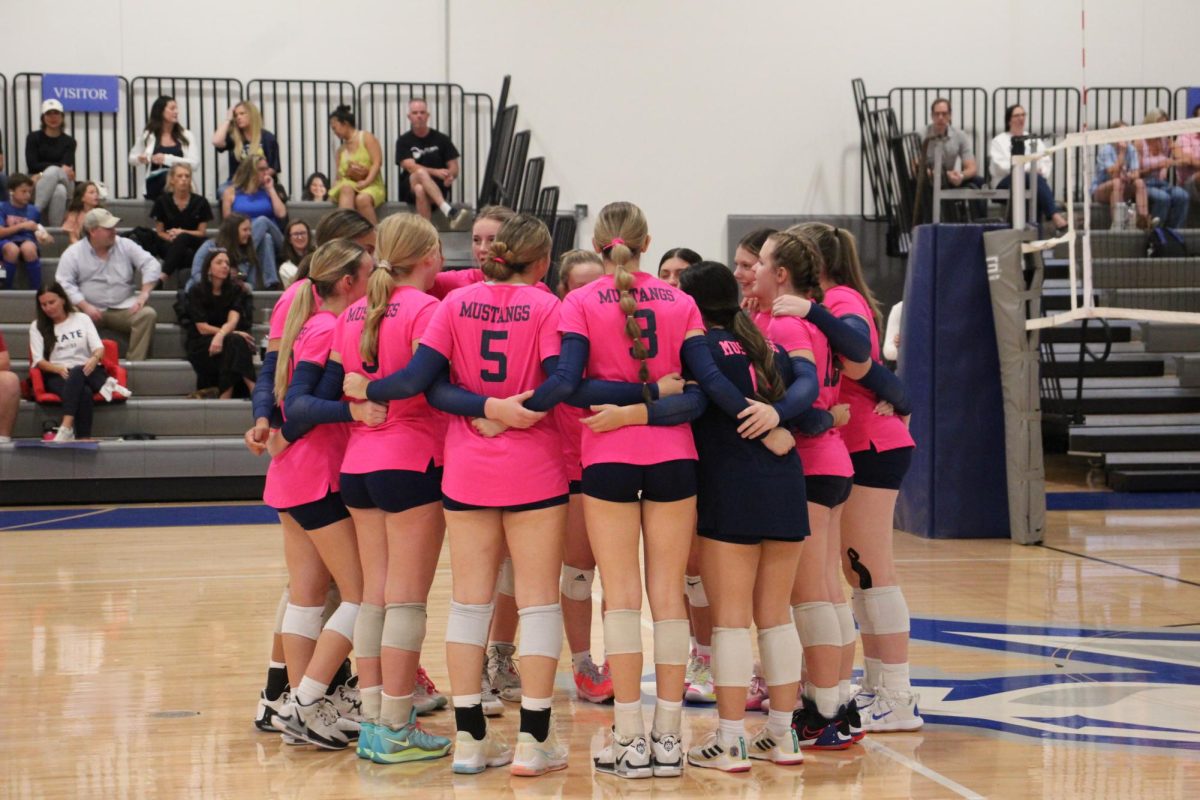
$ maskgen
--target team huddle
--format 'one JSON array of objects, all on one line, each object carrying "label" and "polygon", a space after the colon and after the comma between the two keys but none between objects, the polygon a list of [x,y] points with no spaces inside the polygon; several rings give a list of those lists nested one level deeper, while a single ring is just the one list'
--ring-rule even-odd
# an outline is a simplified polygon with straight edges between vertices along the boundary
[{"label": "team huddle", "polygon": [[[551,698],[565,631],[580,698],[614,703],[611,736],[593,758],[595,771],[630,778],[678,776],[689,765],[733,772],[749,771],[753,759],[799,765],[805,749],[845,749],[871,731],[916,730],[922,723],[908,677],[908,613],[892,558],[892,513],[914,445],[907,428],[908,403],[898,379],[880,362],[880,319],[849,232],[819,222],[751,234],[737,248],[734,268],[702,259],[663,280],[639,268],[650,242],[647,220],[634,204],[605,205],[595,222],[592,250],[565,253],[551,291],[551,235],[539,218],[494,207],[480,210],[474,233],[478,269],[446,271],[436,228],[417,214],[393,214],[374,228],[354,211],[334,211],[317,228],[318,247],[271,312],[270,344],[254,394],[255,425],[245,436],[250,449],[272,454],[263,500],[280,512],[289,575],[257,723],[291,743],[343,750],[356,741],[357,756],[385,765],[452,755],[452,771],[470,774],[509,764],[513,775],[535,776],[567,767],[567,748],[556,735]],[[444,637],[456,733],[453,740],[423,729],[417,716],[445,705],[418,663],[427,628],[426,605],[445,535],[449,537],[452,590]],[[513,650],[490,649],[506,598],[515,600],[520,678],[504,686],[503,698],[521,703],[515,748],[488,727]],[[705,740],[683,747],[682,704],[693,696],[697,652],[710,673],[719,726]],[[648,731],[641,703],[643,587],[651,605],[656,702]],[[593,576],[602,575],[604,659],[597,668],[590,653]],[[863,636],[863,684],[851,684],[858,632]],[[767,711],[761,730],[746,731],[747,707]],[[703,608],[706,631],[690,623]]]}]

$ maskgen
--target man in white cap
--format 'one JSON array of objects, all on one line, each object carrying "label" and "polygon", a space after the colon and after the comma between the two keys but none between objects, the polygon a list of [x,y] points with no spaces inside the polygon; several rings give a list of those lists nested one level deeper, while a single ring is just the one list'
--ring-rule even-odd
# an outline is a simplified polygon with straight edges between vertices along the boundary
[{"label": "man in white cap", "polygon": [[25,153],[28,171],[35,183],[35,193],[34,202],[41,214],[44,224],[51,226],[60,226],[65,217],[67,204],[74,191],[76,141],[64,131],[64,116],[62,103],[54,99],[47,99],[41,105],[41,129],[30,132],[26,139]]},{"label": "man in white cap", "polygon": [[[151,291],[161,277],[161,267],[157,259],[129,238],[117,237],[115,229],[120,220],[102,207],[87,212],[82,225],[87,237],[64,250],[55,276],[73,304],[95,321],[98,327],[130,333],[130,342],[126,358],[134,361],[147,359],[157,317],[155,310],[147,304]],[[140,271],[140,291],[137,282]]]}]

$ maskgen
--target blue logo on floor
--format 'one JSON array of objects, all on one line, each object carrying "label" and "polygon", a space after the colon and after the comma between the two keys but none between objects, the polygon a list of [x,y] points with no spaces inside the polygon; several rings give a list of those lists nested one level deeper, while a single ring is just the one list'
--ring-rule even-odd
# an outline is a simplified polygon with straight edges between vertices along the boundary
[{"label": "blue logo on floor", "polygon": [[1170,630],[1096,630],[913,618],[911,638],[941,644],[1023,654],[1046,660],[1045,669],[964,680],[928,678],[912,680],[920,696],[920,714],[929,723],[973,726],[1034,737],[1094,743],[1192,749],[1200,750],[1200,634]]}]

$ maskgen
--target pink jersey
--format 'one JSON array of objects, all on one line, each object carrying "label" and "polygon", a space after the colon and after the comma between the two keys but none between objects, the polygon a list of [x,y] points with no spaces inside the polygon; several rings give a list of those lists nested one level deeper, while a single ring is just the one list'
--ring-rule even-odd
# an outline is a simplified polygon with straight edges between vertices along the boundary
[{"label": "pink jersey", "polygon": [[[355,422],[351,426],[341,471],[350,474],[362,474],[383,470],[405,470],[425,472],[431,460],[440,467],[448,419],[446,415],[430,407],[422,393],[413,397],[389,402],[387,419],[381,426],[371,427]],[[339,318],[333,348],[339,354],[346,373],[357,373],[372,377],[382,377],[401,370],[413,359],[413,340],[421,338],[439,305],[437,300],[414,287],[401,286],[393,290],[379,330],[376,361],[364,366],[359,347],[367,315],[366,298],[362,299],[349,307]]]},{"label": "pink jersey", "polygon": [[592,414],[589,410],[580,408],[564,403],[560,403],[553,410],[560,433],[563,459],[569,481],[579,481],[582,477],[581,447],[584,426],[581,421],[583,417]]},{"label": "pink jersey", "polygon": [[[850,421],[842,430],[842,436],[848,450],[852,453],[867,450],[873,445],[878,452],[915,445],[905,423],[897,416],[880,416],[873,411],[879,400],[873,393],[863,387],[856,381],[846,378],[841,383],[840,399],[850,405]],[[826,291],[823,303],[834,316],[841,317],[852,315],[862,317],[870,327],[871,359],[880,362],[880,349],[879,334],[869,306],[864,298],[851,287],[840,285]]]},{"label": "pink jersey", "polygon": [[[800,350],[808,350],[813,353],[820,390],[813,407],[827,411],[837,404],[839,391],[839,375],[827,339],[812,323],[798,317],[780,316],[772,319],[769,328],[769,338],[790,353]],[[853,470],[848,452],[837,429],[832,428],[815,437],[796,435],[796,446],[806,475],[852,476]]]},{"label": "pink jersey", "polygon": [[749,315],[755,325],[764,335],[770,338],[769,331],[770,324],[774,318],[770,312],[758,311]]},{"label": "pink jersey", "polygon": [[[273,308],[270,317],[268,339],[279,339],[283,338],[286,319],[289,311],[302,282],[294,281],[279,298]],[[319,299],[316,295],[314,287],[314,298],[317,302],[319,308]]]},{"label": "pink jersey", "polygon": [[[451,382],[486,397],[504,398],[535,388],[546,379],[542,360],[560,354],[558,299],[529,285],[477,283],[451,292],[433,315],[421,341],[450,360]],[[567,493],[559,430],[552,415],[548,415],[537,424],[525,430],[512,429],[495,438],[484,438],[473,429],[468,418],[452,416],[446,436],[443,488],[447,497],[458,502],[489,507],[521,505]]]},{"label": "pink jersey", "polygon": [[[338,475],[346,447],[349,426],[343,423],[316,425],[309,433],[292,443],[270,463],[265,485],[264,502],[275,509],[285,509],[322,499],[329,491],[339,491]],[[323,368],[332,346],[337,317],[329,311],[317,311],[306,323],[295,340],[288,368],[289,382],[296,365],[303,361],[313,363]]]},{"label": "pink jersey", "polygon": [[475,268],[468,269],[446,270],[438,273],[433,284],[428,293],[439,300],[444,298],[453,290],[484,281],[486,278],[482,270]]},{"label": "pink jersey", "polygon": [[[640,361],[632,355],[630,341],[625,332],[626,317],[619,307],[620,294],[611,275],[606,275],[568,294],[563,304],[560,331],[585,336],[590,344],[586,375],[591,378],[639,383]],[[688,332],[705,330],[701,317],[693,298],[645,272],[635,272],[632,292],[637,302],[636,320],[643,333],[642,340],[648,351],[649,381],[656,381],[667,374],[682,371],[681,348]],[[644,465],[697,457],[690,424],[673,426],[630,426],[597,435],[584,426],[582,445],[583,467],[605,462]]]}]

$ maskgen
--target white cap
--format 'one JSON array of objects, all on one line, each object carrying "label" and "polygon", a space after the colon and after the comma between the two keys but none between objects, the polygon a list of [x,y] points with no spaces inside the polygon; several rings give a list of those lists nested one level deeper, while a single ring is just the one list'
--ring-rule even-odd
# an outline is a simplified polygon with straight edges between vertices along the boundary
[{"label": "white cap", "polygon": [[64,110],[62,103],[55,99],[45,99],[41,106],[41,115],[44,115],[49,112],[54,111],[62,113]]}]

